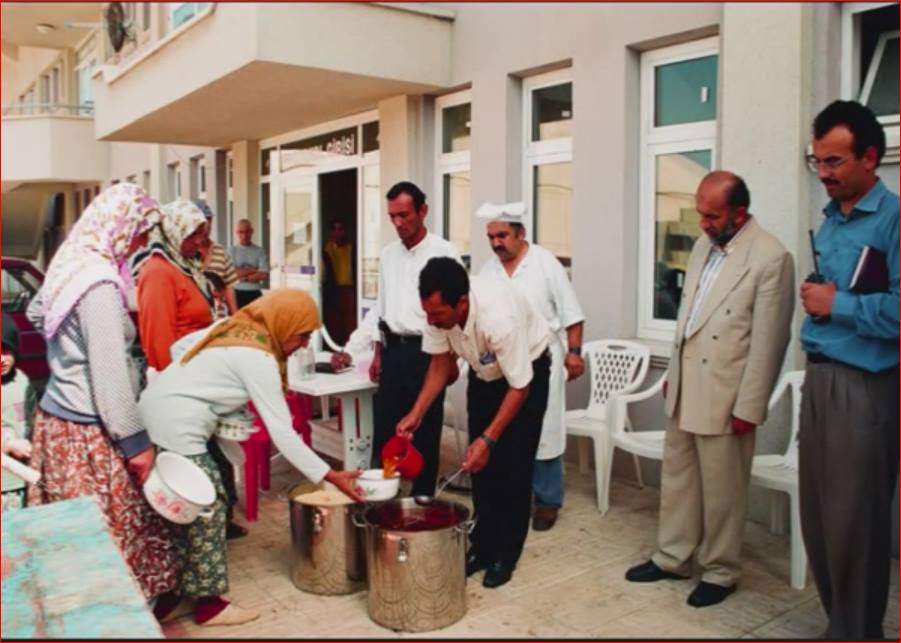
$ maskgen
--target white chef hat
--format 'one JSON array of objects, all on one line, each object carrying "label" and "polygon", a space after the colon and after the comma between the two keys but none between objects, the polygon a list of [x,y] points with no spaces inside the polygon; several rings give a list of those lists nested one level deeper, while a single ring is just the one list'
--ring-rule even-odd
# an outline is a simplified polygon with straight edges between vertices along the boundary
[{"label": "white chef hat", "polygon": [[494,204],[490,202],[486,202],[479,207],[476,213],[477,218],[486,219],[490,222],[503,222],[523,224],[525,216],[527,212],[527,207],[525,203],[520,201],[503,204]]}]

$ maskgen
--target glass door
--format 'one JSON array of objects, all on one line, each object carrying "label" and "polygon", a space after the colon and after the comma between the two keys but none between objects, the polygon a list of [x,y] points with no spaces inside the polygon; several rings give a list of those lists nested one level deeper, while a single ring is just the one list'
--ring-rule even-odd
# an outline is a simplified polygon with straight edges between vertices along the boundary
[{"label": "glass door", "polygon": [[273,210],[276,214],[272,220],[270,243],[272,258],[272,287],[291,287],[306,290],[319,302],[319,281],[318,268],[320,261],[319,238],[320,232],[316,223],[318,211],[318,197],[315,175],[282,175],[281,179],[272,185]]}]

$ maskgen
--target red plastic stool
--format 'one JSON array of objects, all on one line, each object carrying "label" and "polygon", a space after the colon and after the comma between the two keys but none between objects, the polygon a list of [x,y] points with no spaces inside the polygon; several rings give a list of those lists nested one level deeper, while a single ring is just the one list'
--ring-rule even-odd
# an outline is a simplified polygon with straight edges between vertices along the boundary
[{"label": "red plastic stool", "polygon": [[[247,440],[241,443],[245,455],[244,470],[245,517],[248,522],[256,522],[258,515],[258,501],[259,489],[270,490],[270,465],[271,439],[267,429],[252,402],[248,402],[248,409],[254,416],[254,425],[258,430]],[[286,394],[286,399],[292,418],[292,427],[302,438],[307,445],[311,445],[311,430],[308,422],[312,412],[312,398],[292,391]]]}]

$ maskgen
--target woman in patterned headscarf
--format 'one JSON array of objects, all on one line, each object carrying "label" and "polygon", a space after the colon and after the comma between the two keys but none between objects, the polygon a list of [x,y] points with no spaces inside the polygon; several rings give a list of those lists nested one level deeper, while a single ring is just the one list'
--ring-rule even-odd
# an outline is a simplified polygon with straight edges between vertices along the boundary
[{"label": "woman in patterned headscarf", "polygon": [[181,342],[190,347],[147,387],[139,403],[139,413],[155,445],[190,458],[208,473],[218,492],[211,518],[175,528],[173,535],[179,558],[179,588],[171,595],[161,598],[155,613],[163,621],[187,608],[193,609],[196,623],[210,625],[233,625],[253,620],[259,613],[227,603],[221,596],[228,591],[227,564],[225,553],[225,491],[206,446],[216,427],[218,417],[244,407],[251,400],[258,411],[275,445],[290,463],[312,481],[328,480],[355,500],[361,500],[353,482],[358,472],[334,471],[314,453],[293,430],[291,416],[283,394],[287,389],[287,359],[294,351],[307,344],[311,333],[321,326],[315,303],[306,292],[281,288],[264,295],[207,331],[185,337]]},{"label": "woman in patterned headscarf", "polygon": [[137,378],[127,358],[136,333],[127,311],[127,296],[132,284],[127,258],[147,242],[148,232],[160,219],[159,205],[136,185],[118,184],[102,192],[83,213],[52,260],[44,282],[27,310],[28,318],[45,336],[51,373],[35,419],[31,465],[42,473],[42,483],[28,489],[29,506],[89,495],[94,496],[103,511],[112,534],[147,599],[169,591],[176,582],[175,558],[164,521],[147,504],[139,487],[152,469],[154,448],[139,421],[135,403]]},{"label": "woman in patterned headscarf", "polygon": [[134,256],[131,262],[133,273],[137,279],[138,318],[141,342],[148,366],[156,371],[161,371],[171,363],[170,348],[180,338],[194,331],[207,327],[213,322],[214,302],[211,289],[203,274],[198,255],[199,248],[204,238],[204,229],[207,224],[203,211],[190,201],[180,199],[163,206],[160,224],[152,229],[148,246]]}]

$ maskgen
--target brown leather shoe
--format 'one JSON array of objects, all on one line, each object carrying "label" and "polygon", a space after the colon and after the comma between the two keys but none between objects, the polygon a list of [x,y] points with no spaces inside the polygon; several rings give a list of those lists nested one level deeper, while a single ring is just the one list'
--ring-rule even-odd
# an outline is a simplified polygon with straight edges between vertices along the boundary
[{"label": "brown leather shoe", "polygon": [[543,531],[550,530],[554,525],[558,516],[558,508],[546,506],[535,506],[532,524],[532,529],[539,531]]}]

